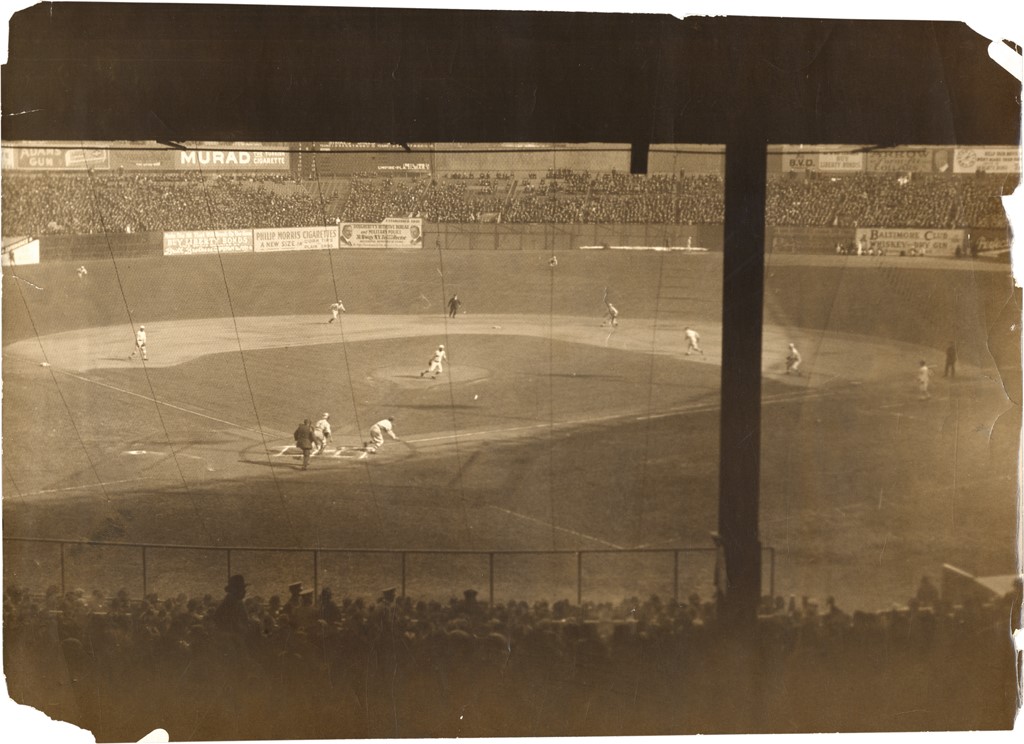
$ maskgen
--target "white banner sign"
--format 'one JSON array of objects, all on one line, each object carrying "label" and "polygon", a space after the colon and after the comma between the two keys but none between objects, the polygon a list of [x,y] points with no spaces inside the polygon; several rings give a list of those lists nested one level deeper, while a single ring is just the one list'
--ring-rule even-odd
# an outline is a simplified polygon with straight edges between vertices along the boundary
[{"label": "white banner sign", "polygon": [[856,232],[857,246],[863,251],[873,250],[877,252],[882,251],[888,255],[906,254],[939,256],[946,255],[954,255],[958,249],[963,250],[965,235],[964,230],[901,228],[859,228]]},{"label": "white banner sign", "polygon": [[337,226],[324,227],[268,228],[253,230],[254,251],[258,252],[285,251],[328,250],[338,248],[338,240],[339,230]]},{"label": "white banner sign", "polygon": [[956,148],[954,159],[954,173],[974,173],[980,171],[988,173],[1019,173],[1021,169],[1021,149],[1011,147],[993,148],[982,148]]},{"label": "white banner sign", "polygon": [[423,243],[422,232],[422,220],[418,218],[389,218],[381,223],[342,223],[340,227],[340,247],[369,248],[421,248]]},{"label": "white banner sign", "polygon": [[165,232],[163,236],[163,252],[164,256],[224,253],[252,252],[253,248],[253,234],[251,230],[212,230],[210,231],[187,231]]}]

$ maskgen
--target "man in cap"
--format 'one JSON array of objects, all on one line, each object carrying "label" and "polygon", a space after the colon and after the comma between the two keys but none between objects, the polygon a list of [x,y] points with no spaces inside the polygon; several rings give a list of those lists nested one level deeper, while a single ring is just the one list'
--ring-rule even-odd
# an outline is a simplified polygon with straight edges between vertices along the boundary
[{"label": "man in cap", "polygon": [[462,303],[459,299],[457,294],[454,294],[451,299],[447,303],[449,311],[449,317],[455,319]]},{"label": "man in cap", "polygon": [[304,419],[303,423],[299,425],[293,435],[297,446],[302,452],[303,461],[302,470],[308,469],[308,465],[312,449],[315,442],[314,430],[309,419]]},{"label": "man in cap", "polygon": [[321,417],[314,426],[314,454],[318,454],[322,453],[326,446],[327,441],[331,440],[331,428],[328,421],[329,417],[329,412],[324,412]]},{"label": "man in cap", "polygon": [[135,344],[135,348],[128,359],[134,359],[137,353],[141,353],[141,357],[143,361],[148,361],[146,343],[146,337],[145,326],[140,325],[136,333]]},{"label": "man in cap", "polygon": [[687,340],[687,348],[686,355],[689,355],[693,352],[697,352],[704,356],[704,352],[700,346],[700,334],[695,330],[687,326],[684,330],[684,334]]},{"label": "man in cap", "polygon": [[929,386],[932,375],[932,370],[927,364],[925,360],[920,360],[917,376],[919,391],[920,392],[919,399],[924,400],[930,399]]},{"label": "man in cap", "polygon": [[249,617],[243,601],[246,594],[247,585],[242,575],[237,574],[229,577],[228,583],[225,587],[225,596],[221,602],[214,611],[212,617],[216,626],[223,631],[241,633],[246,632],[249,627]]},{"label": "man in cap", "polygon": [[443,370],[442,364],[446,359],[446,354],[444,345],[439,345],[431,358],[428,362],[428,368],[420,373],[420,377],[432,372],[435,379]]},{"label": "man in cap", "polygon": [[788,348],[788,353],[786,359],[786,373],[787,375],[791,373],[798,375],[802,374],[799,370],[802,358],[794,343],[789,343]]},{"label": "man in cap", "polygon": [[281,608],[281,612],[291,618],[294,612],[301,604],[301,597],[303,590],[303,586],[302,582],[294,582],[288,586],[289,592],[289,598]]},{"label": "man in cap", "polygon": [[399,440],[393,429],[394,417],[389,417],[374,424],[370,429],[370,442],[364,444],[365,451],[371,454],[375,453],[377,449],[383,445],[384,441],[383,436],[385,433],[391,438],[397,441]]},{"label": "man in cap", "polygon": [[332,323],[339,318],[339,313],[347,312],[341,300],[339,299],[334,303],[330,305],[330,308],[332,315],[331,319],[329,319],[328,324]]}]

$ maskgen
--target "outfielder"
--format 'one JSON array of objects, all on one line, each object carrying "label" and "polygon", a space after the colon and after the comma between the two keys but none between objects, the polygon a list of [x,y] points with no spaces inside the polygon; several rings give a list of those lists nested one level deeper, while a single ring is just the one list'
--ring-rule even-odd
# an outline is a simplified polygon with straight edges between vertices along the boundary
[{"label": "outfielder", "polygon": [[619,312],[612,303],[606,301],[607,311],[607,319],[602,324],[603,326],[607,324],[617,328]]},{"label": "outfielder", "polygon": [[394,433],[393,426],[394,417],[389,417],[376,423],[369,430],[370,442],[364,444],[364,450],[372,455],[383,445],[384,441],[383,435],[386,433],[392,439],[398,441],[398,436]]},{"label": "outfielder", "polygon": [[329,412],[324,412],[321,417],[314,426],[313,431],[314,450],[313,454],[318,454],[322,453],[326,446],[327,441],[331,440],[331,428],[328,420],[329,416]]},{"label": "outfielder", "polygon": [[135,347],[129,358],[130,360],[135,358],[136,354],[141,352],[141,357],[143,361],[148,361],[146,343],[146,334],[144,326],[140,325],[136,333]]},{"label": "outfielder", "polygon": [[700,334],[690,327],[686,327],[684,331],[688,346],[687,347],[686,355],[689,355],[693,352],[697,352],[704,356],[704,352],[700,346]]},{"label": "outfielder", "polygon": [[78,279],[83,279],[88,273],[87,269],[83,264],[76,268],[76,272]]},{"label": "outfielder", "polygon": [[444,345],[439,345],[433,356],[428,363],[428,368],[420,373],[420,377],[432,372],[435,379],[443,370],[442,362],[447,359]]},{"label": "outfielder", "polygon": [[339,300],[334,303],[330,305],[332,316],[328,323],[332,323],[339,318],[339,313],[347,312],[341,300]]},{"label": "outfielder", "polygon": [[802,360],[801,356],[794,343],[789,343],[789,351],[786,360],[786,373],[787,375],[791,373],[798,375],[802,374],[799,370],[800,365]]},{"label": "outfielder", "polygon": [[930,398],[929,388],[930,380],[933,374],[931,369],[927,364],[925,360],[921,360],[918,371],[917,376],[920,395],[920,400],[925,400]]}]

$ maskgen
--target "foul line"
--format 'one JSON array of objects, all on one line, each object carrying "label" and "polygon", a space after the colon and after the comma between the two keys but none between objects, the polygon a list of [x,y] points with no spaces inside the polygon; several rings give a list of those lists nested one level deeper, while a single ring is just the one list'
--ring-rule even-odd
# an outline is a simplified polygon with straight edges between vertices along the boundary
[{"label": "foul line", "polygon": [[100,386],[118,392],[135,397],[182,412],[220,423],[235,428],[261,434],[268,432],[283,437],[288,436],[285,432],[269,429],[262,430],[248,426],[243,425],[189,409],[107,383],[85,377],[63,370],[57,369],[56,372],[75,379]]},{"label": "foul line", "polygon": [[134,478],[91,484],[85,484],[76,486],[25,492],[22,496],[39,495],[87,489],[101,488],[106,485],[111,485],[148,480],[155,480],[151,477],[146,476],[138,478]]},{"label": "foul line", "polygon": [[536,518],[493,505],[487,505],[491,508],[502,512],[543,526],[551,529],[596,542],[614,549],[623,550],[624,547],[577,531],[557,526]]}]

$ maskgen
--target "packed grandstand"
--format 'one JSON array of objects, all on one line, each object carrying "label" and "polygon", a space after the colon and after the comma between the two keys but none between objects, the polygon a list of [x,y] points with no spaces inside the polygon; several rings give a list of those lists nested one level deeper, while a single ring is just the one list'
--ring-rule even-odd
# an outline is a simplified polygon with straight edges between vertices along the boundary
[{"label": "packed grandstand", "polygon": [[[172,730],[187,730],[202,739],[313,738],[330,730],[331,736],[510,735],[623,731],[653,733],[675,730],[684,713],[694,731],[730,731],[738,722],[724,701],[749,670],[730,663],[715,618],[715,603],[694,595],[681,602],[652,597],[578,607],[565,600],[488,604],[471,589],[445,602],[396,597],[392,589],[375,598],[334,598],[329,589],[283,591],[268,597],[246,595],[244,577],[230,579],[224,596],[131,597],[123,590],[112,595],[51,587],[41,596],[11,585],[4,588],[5,659],[46,671],[42,685],[26,687],[10,677],[13,695],[55,716],[70,717],[100,737],[131,727],[141,710]],[[760,613],[759,669],[781,685],[771,697],[779,731],[821,730],[858,724],[858,730],[914,727],[918,708],[933,727],[983,722],[1004,695],[1013,695],[1013,670],[966,695],[960,684],[965,664],[999,664],[1009,651],[1008,617],[1019,627],[1020,587],[988,600],[969,595],[953,606],[926,577],[906,605],[882,612],[845,612],[829,597],[822,606],[805,598],[765,600]],[[874,707],[876,725],[866,727],[858,716],[866,696]],[[583,715],[583,702],[596,697],[604,711]],[[469,709],[452,702],[469,698],[477,704]],[[665,695],[665,689],[689,691],[683,696]]]},{"label": "packed grandstand", "polygon": [[[232,160],[193,157],[186,166],[146,169],[137,155],[117,167],[113,152],[95,159],[101,168],[62,167],[70,161],[36,167],[41,158],[15,156],[33,150],[8,147],[3,178],[4,234],[32,236],[329,225],[345,222],[376,222],[395,217],[416,217],[428,223],[502,223],[715,225],[724,221],[724,185],[720,153],[712,166],[687,170],[675,158],[652,159],[662,172],[630,174],[627,161],[575,153],[575,167],[535,168],[545,157],[500,150],[485,165],[517,164],[516,169],[448,170],[437,166],[435,155],[384,153],[374,161],[365,153],[291,153],[294,157],[273,161],[275,168],[253,167],[254,157]],[[838,227],[887,227],[949,229],[1006,229],[1007,224],[1000,197],[1011,192],[1020,176],[1016,172],[939,168],[909,156],[903,160],[861,161],[860,170],[830,172],[823,166],[769,169],[766,209],[768,226]]]}]

